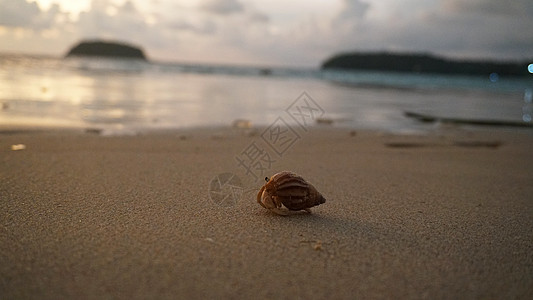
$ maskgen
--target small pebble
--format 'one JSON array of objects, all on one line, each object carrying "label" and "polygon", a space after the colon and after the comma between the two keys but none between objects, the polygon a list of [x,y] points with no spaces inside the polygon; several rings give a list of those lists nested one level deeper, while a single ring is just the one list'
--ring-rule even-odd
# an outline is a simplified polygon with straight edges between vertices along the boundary
[{"label": "small pebble", "polygon": [[321,251],[322,249],[322,243],[321,241],[317,241],[313,246],[313,249],[317,251]]},{"label": "small pebble", "polygon": [[11,146],[11,150],[16,151],[22,150],[26,149],[26,145],[22,144],[16,144]]}]

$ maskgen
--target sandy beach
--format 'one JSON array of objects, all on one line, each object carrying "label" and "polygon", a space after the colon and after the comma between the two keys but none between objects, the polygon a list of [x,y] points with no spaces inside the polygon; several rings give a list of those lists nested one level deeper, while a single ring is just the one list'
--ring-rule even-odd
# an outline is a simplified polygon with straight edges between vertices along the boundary
[{"label": "sandy beach", "polygon": [[[264,170],[268,177],[281,170],[294,171],[310,181],[327,199],[326,203],[314,208],[312,214],[301,213],[285,217],[275,215],[256,204],[255,195],[264,181],[254,179],[236,160],[253,143],[262,146],[261,132],[219,128],[149,132],[131,136],[103,136],[96,130],[22,130],[3,128],[0,132],[0,299],[161,299],[165,298],[360,299],[390,298],[399,299],[528,299],[533,293],[533,135],[527,131],[478,131],[456,130],[420,136],[326,128],[311,128],[280,155],[272,155],[273,162]],[[242,190],[235,192],[235,185],[214,192],[212,180],[228,172],[239,179]],[[220,202],[216,194],[232,196]]]}]

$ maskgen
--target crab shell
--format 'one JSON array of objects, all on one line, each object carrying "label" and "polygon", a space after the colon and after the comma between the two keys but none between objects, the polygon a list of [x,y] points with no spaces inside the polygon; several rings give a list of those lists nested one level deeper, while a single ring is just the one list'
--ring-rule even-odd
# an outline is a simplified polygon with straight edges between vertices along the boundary
[{"label": "crab shell", "polygon": [[311,207],[325,203],[326,199],[316,190],[316,188],[300,176],[294,173],[287,171],[283,171],[272,176],[257,194],[257,200],[260,205],[275,212],[276,213],[284,215],[289,213],[281,207],[283,206],[292,211],[305,210],[309,212]]}]

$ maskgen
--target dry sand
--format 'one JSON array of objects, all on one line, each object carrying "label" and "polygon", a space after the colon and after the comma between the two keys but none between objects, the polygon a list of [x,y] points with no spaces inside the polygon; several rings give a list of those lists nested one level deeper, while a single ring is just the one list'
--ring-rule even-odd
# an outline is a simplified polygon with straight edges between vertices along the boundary
[{"label": "dry sand", "polygon": [[[459,132],[422,136],[398,136],[368,132],[351,133],[343,129],[315,129],[301,133],[301,139],[276,160],[266,175],[282,170],[295,171],[314,184],[328,200],[312,212],[284,217],[274,215],[255,203],[255,192],[262,186],[237,165],[235,158],[254,141],[261,145],[260,135],[220,128],[107,137],[90,132],[1,130],[0,138],[0,299],[31,298],[35,299],[180,298],[347,298],[442,298],[527,299],[533,294],[533,137],[529,132]],[[246,190],[233,206],[223,207],[210,199],[209,182],[223,172],[233,172]],[[13,151],[10,146],[24,143],[25,149]]]}]

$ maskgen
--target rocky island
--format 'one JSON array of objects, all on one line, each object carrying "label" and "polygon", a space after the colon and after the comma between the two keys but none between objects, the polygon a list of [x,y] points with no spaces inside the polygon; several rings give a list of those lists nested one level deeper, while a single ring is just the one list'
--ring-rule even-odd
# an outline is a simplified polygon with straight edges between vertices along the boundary
[{"label": "rocky island", "polygon": [[146,60],[146,57],[142,50],[138,47],[130,45],[123,43],[116,42],[98,41],[83,41],[78,44],[69,50],[66,57],[80,56],[91,57],[105,57],[128,58]]},{"label": "rocky island", "polygon": [[412,53],[408,54],[380,52],[374,53],[346,53],[336,55],[326,60],[322,65],[322,69],[329,69],[391,71],[402,72],[427,73],[453,74],[466,75],[488,75],[492,73],[497,73],[498,75],[517,76],[524,76],[529,75],[528,68],[528,62],[524,61],[508,62],[500,61],[478,60],[455,60],[436,56],[429,54],[422,54]]}]

